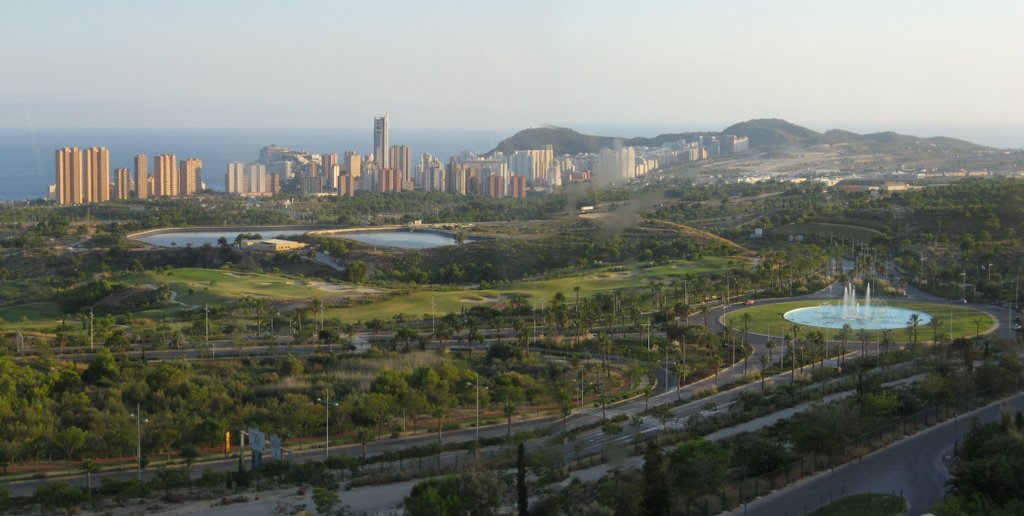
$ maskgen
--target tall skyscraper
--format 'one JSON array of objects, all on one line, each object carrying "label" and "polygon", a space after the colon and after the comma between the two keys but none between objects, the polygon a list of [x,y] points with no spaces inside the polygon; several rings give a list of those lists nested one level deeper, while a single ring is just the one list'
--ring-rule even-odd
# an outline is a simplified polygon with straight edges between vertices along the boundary
[{"label": "tall skyscraper", "polygon": [[383,117],[374,118],[374,158],[378,165],[382,169],[387,169],[391,168],[389,138],[389,116],[386,112]]},{"label": "tall skyscraper", "polygon": [[108,202],[110,198],[110,165],[109,150],[104,147],[91,147],[86,150],[85,160],[86,168],[84,176],[85,184],[83,188],[84,202]]},{"label": "tall skyscraper", "polygon": [[130,169],[121,167],[116,169],[116,184],[115,195],[117,200],[129,200],[131,195],[131,185],[132,182]]},{"label": "tall skyscraper", "polygon": [[135,185],[136,197],[141,200],[147,199],[151,194],[149,187],[148,157],[143,154],[139,154],[134,157],[135,173]]},{"label": "tall skyscraper", "polygon": [[177,166],[176,156],[172,154],[163,154],[154,157],[154,190],[153,194],[156,196],[177,196],[179,193],[179,177]]},{"label": "tall skyscraper", "polygon": [[179,195],[184,196],[189,196],[194,195],[202,190],[202,160],[195,158],[180,161],[179,176]]},{"label": "tall skyscraper", "polygon": [[66,147],[55,151],[56,191],[56,197],[58,204],[64,205],[73,204],[79,204],[83,202],[82,179],[82,154],[79,148]]}]

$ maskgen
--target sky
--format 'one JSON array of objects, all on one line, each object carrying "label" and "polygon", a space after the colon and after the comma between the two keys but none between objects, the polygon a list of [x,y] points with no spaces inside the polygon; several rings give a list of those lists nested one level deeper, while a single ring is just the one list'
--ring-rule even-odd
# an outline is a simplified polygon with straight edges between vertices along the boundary
[{"label": "sky", "polygon": [[734,122],[755,118],[782,118],[820,130],[839,127],[863,131],[912,128],[926,136],[946,127],[985,132],[986,128],[1024,129],[1024,42],[1018,25],[1024,17],[1024,2],[1017,0],[976,2],[935,0],[726,1],[439,1],[230,1],[3,0],[0,4],[0,127],[168,127],[354,128],[368,126],[373,116],[389,111],[393,125],[411,128],[478,128],[514,130],[547,124],[581,127],[655,127],[661,129],[720,129]]}]

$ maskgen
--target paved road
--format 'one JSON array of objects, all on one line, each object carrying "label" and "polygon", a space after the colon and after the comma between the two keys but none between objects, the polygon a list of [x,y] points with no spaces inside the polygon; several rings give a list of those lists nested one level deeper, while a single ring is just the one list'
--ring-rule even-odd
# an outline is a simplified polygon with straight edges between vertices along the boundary
[{"label": "paved road", "polygon": [[988,422],[997,420],[1004,410],[1016,411],[1024,409],[1024,392],[1007,400],[993,403],[985,407],[930,428],[856,461],[819,474],[762,498],[736,510],[732,514],[802,515],[842,495],[871,492],[883,493],[902,492],[909,505],[908,515],[926,514],[935,504],[943,499],[945,492],[944,482],[950,477],[941,460],[966,433],[970,419]]}]

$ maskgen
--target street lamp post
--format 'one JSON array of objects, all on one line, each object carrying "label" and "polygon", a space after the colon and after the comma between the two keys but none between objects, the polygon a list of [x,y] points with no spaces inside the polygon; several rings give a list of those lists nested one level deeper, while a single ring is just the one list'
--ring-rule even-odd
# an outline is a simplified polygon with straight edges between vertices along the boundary
[{"label": "street lamp post", "polygon": [[326,425],[325,448],[325,460],[329,458],[329,442],[330,444],[329,434],[330,408],[333,404],[336,408],[339,404],[330,402],[330,389],[328,388],[326,392],[326,399],[317,398],[317,402],[324,404],[326,408]]},{"label": "street lamp post", "polygon": [[580,411],[582,415],[584,408],[584,373],[581,369],[580,376]]},{"label": "street lamp post", "polygon": [[[205,329],[205,335],[206,345],[210,348],[209,331],[209,313],[208,304],[204,302]],[[212,358],[215,358],[215,348],[211,347]]]},{"label": "street lamp post", "polygon": [[141,424],[150,422],[147,418],[143,418],[141,414],[140,404],[138,402],[136,413],[130,415],[130,417],[136,420],[137,424],[137,455],[138,479],[141,483],[142,477],[142,466],[141,443]]},{"label": "street lamp post", "polygon": [[94,315],[93,314],[93,309],[94,308],[90,307],[89,322],[90,347],[90,352],[94,351],[94,340],[93,319]]}]

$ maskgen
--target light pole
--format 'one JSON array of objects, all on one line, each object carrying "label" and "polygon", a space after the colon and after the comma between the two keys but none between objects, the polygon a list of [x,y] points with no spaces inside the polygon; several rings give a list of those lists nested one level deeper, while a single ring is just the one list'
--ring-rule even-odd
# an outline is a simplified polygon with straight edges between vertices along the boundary
[{"label": "light pole", "polygon": [[326,399],[317,398],[318,402],[325,405],[326,409],[326,420],[325,455],[325,460],[329,458],[329,431],[330,411],[330,407],[333,406],[337,407],[339,403],[330,403],[330,389],[328,388],[326,392]]},{"label": "light pole", "polygon": [[435,298],[432,294],[431,299],[431,306],[432,310],[431,315],[431,338],[436,340],[435,327],[435,321],[436,303]]},{"label": "light pole", "polygon": [[584,410],[584,373],[581,369],[580,376],[580,413],[582,414]]},{"label": "light pole", "polygon": [[94,340],[93,319],[94,315],[93,314],[93,309],[94,308],[90,307],[89,322],[90,346],[90,352],[94,352]]},{"label": "light pole", "polygon": [[136,413],[130,415],[131,418],[136,420],[137,424],[137,455],[138,475],[138,479],[141,483],[142,477],[142,466],[141,443],[141,424],[149,422],[148,418],[143,418],[141,415],[140,405],[138,402]]},{"label": "light pole", "polygon": [[[208,304],[204,302],[205,327],[205,335],[206,345],[210,348],[209,331],[209,313]],[[211,347],[212,358],[215,358],[215,348]]]}]

